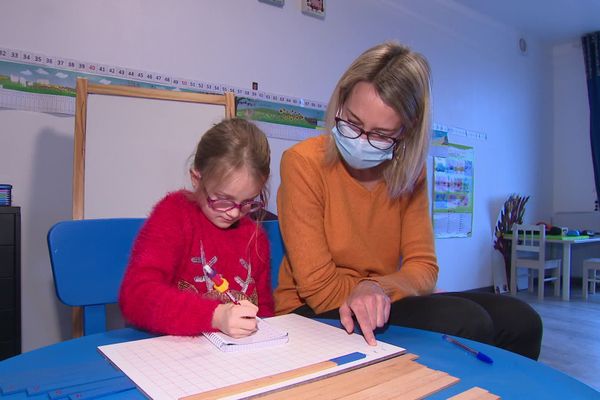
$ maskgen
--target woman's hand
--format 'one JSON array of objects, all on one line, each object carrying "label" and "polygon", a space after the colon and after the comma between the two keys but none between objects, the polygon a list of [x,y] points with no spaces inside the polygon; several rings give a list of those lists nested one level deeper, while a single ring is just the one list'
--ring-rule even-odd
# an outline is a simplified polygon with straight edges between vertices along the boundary
[{"label": "woman's hand", "polygon": [[339,310],[341,323],[348,333],[352,333],[354,329],[353,315],[355,316],[366,341],[370,345],[376,345],[376,340],[373,331],[378,327],[383,327],[389,318],[391,302],[389,297],[385,293],[378,283],[366,280],[361,282],[356,286],[342,305]]},{"label": "woman's hand", "polygon": [[223,304],[218,305],[213,315],[212,322],[213,327],[234,338],[239,338],[247,336],[253,333],[257,330],[257,322],[256,318],[258,307],[247,300],[242,300],[239,305],[231,303]]}]

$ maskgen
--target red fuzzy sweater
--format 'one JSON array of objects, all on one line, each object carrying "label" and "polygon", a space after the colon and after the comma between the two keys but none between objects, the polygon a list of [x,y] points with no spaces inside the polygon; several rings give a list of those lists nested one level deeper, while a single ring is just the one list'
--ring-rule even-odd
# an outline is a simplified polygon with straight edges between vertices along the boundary
[{"label": "red fuzzy sweater", "polygon": [[150,216],[143,226],[134,244],[128,268],[121,286],[119,304],[126,320],[137,327],[158,333],[178,335],[196,335],[205,331],[215,331],[211,324],[214,311],[218,304],[226,301],[226,297],[214,290],[212,282],[204,273],[202,267],[204,262],[210,262],[213,257],[218,258],[212,266],[214,270],[228,280],[231,292],[239,299],[248,299],[259,307],[258,315],[264,317],[273,315],[274,309],[270,283],[270,264],[268,240],[263,230],[251,218],[245,217],[228,229],[220,229],[208,220],[201,210],[189,197],[189,192],[179,191],[168,195],[156,205]]}]

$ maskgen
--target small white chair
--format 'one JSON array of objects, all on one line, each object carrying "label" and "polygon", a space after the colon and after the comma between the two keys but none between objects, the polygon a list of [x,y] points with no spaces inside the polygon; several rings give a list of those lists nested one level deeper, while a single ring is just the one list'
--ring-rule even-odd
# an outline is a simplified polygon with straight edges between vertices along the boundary
[{"label": "small white chair", "polygon": [[[534,272],[537,271],[538,281],[538,299],[543,300],[544,296],[544,283],[548,281],[553,281],[554,287],[554,296],[560,296],[560,272],[562,263],[560,259],[546,259],[545,248],[546,248],[545,229],[545,225],[525,225],[515,224],[512,228],[511,265],[511,271],[510,286],[512,295],[516,295],[517,289],[517,268],[528,268],[528,275],[529,291],[533,293],[533,288]],[[545,271],[551,271],[548,276]]]},{"label": "small white chair", "polygon": [[595,294],[596,290],[596,284],[600,282],[600,276],[598,273],[600,270],[600,258],[591,258],[583,260],[583,282],[582,286],[583,298],[587,300],[588,292]]}]

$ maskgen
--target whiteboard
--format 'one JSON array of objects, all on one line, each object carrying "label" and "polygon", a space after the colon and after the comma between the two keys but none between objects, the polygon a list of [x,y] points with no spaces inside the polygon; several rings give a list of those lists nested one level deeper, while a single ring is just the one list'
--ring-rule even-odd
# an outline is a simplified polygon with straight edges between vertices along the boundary
[{"label": "whiteboard", "polygon": [[[133,88],[110,86],[100,90],[89,90],[82,106],[82,138],[78,138],[76,129],[73,215],[75,219],[86,218],[147,217],[155,204],[169,192],[190,186],[189,171],[196,145],[205,131],[233,112],[233,95],[229,110],[223,95],[208,95],[184,93],[153,89],[144,89],[144,96],[139,95],[140,88]],[[207,97],[198,102],[185,100],[194,95]],[[99,89],[94,84],[88,88]],[[218,103],[210,103],[215,97]],[[80,102],[78,90],[78,109]]]}]

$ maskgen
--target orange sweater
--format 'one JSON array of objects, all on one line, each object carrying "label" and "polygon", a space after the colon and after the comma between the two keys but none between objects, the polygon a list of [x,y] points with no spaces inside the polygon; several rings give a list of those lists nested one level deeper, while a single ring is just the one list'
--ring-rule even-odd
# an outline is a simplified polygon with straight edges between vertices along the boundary
[{"label": "orange sweater", "polygon": [[392,201],[389,197],[385,182],[381,181],[371,192],[351,177],[341,162],[331,167],[323,167],[325,146],[328,136],[322,135],[299,143],[284,152],[281,162],[281,182],[277,199],[279,220],[286,251],[279,273],[279,285],[275,291],[276,314],[288,313],[307,303],[317,314],[338,308],[361,280],[376,280],[393,301],[409,296],[432,293],[437,279],[438,267],[435,253],[426,182],[424,171],[413,193]]}]

